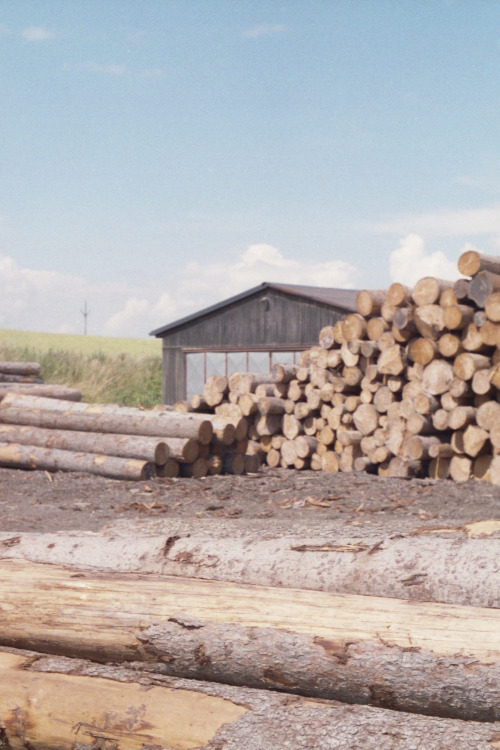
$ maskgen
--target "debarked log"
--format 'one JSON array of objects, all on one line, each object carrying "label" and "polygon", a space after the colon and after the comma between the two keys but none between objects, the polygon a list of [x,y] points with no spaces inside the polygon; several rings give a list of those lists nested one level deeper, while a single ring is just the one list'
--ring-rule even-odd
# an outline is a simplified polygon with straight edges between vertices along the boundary
[{"label": "debarked log", "polygon": [[295,696],[291,694],[168,677],[142,670],[126,669],[79,660],[11,650],[0,653],[0,737],[5,748],[60,750],[106,747],[134,750],[149,748],[212,750],[262,750],[266,748],[286,748],[290,750],[331,750],[335,746],[351,750],[395,750],[399,748],[423,747],[427,750],[494,750],[500,746],[497,725],[410,714],[382,708],[352,705]]},{"label": "debarked log", "polygon": [[10,443],[0,442],[0,465],[10,467],[29,469],[39,469],[51,471],[73,471],[90,473],[116,479],[145,480],[155,476],[155,468],[153,463],[143,460],[65,450],[46,448],[30,445],[22,445],[18,443]]},{"label": "debarked log", "polygon": [[114,433],[157,437],[192,438],[203,444],[208,444],[212,438],[213,432],[213,426],[211,421],[203,419],[194,420],[190,418],[203,416],[194,413],[186,414],[175,412],[166,412],[160,416],[145,418],[126,415],[107,413],[98,414],[60,411],[54,409],[22,408],[4,406],[5,399],[0,404],[0,423],[37,426],[46,428],[92,432]]},{"label": "debarked log", "polygon": [[80,451],[86,453],[95,453],[126,458],[133,458],[162,465],[166,463],[170,455],[168,438],[163,441],[158,438],[115,434],[106,434],[67,430],[46,429],[27,425],[0,424],[0,441],[68,451]]},{"label": "debarked log", "polygon": [[218,680],[231,684],[280,689],[316,697],[388,706],[405,711],[485,721],[500,720],[500,612],[494,609],[411,602],[401,600],[236,584],[174,577],[101,573],[30,563],[19,559],[0,563],[0,645],[92,659],[101,662],[150,662],[154,669],[179,676]]}]

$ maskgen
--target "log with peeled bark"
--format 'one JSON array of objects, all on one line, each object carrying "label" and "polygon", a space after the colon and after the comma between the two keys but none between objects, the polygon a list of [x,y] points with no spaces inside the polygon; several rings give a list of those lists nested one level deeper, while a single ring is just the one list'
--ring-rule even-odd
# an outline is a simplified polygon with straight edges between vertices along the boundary
[{"label": "log with peeled bark", "polygon": [[193,438],[204,444],[208,444],[212,438],[213,430],[212,422],[208,419],[199,419],[202,415],[165,412],[156,417],[152,416],[146,419],[139,417],[135,418],[128,415],[115,414],[69,413],[53,410],[6,407],[2,401],[0,407],[0,423],[27,425],[49,428],[92,432],[115,433],[170,438]]},{"label": "log with peeled bark", "polygon": [[411,289],[408,287],[398,282],[393,282],[389,287],[387,291],[387,299],[389,303],[397,307],[408,304],[411,300]]},{"label": "log with peeled bark", "polygon": [[386,299],[386,291],[382,290],[360,290],[356,297],[356,306],[359,313],[364,317],[376,316],[380,315],[381,308]]},{"label": "log with peeled bark", "polygon": [[31,395],[41,396],[49,398],[76,401],[80,401],[82,396],[81,391],[76,388],[72,388],[62,385],[19,383],[12,383],[8,384],[0,384],[0,400],[4,398],[9,391]]},{"label": "log with peeled bark", "polygon": [[[49,750],[68,750],[79,747],[115,747],[124,750],[155,748],[214,750],[262,750],[268,748],[331,750],[334,745],[345,748],[361,747],[365,750],[380,750],[382,736],[384,750],[425,746],[426,750],[442,750],[450,746],[455,750],[494,750],[498,745],[498,730],[494,724],[461,721],[456,719],[417,715],[384,708],[310,699],[283,693],[171,677],[136,668],[124,668],[18,650],[4,650],[0,655],[1,685],[0,694],[1,738],[5,748],[45,748]],[[374,702],[389,703],[382,684],[372,686]]]},{"label": "log with peeled bark", "polygon": [[446,288],[453,287],[453,282],[448,281],[435,278],[436,277],[422,277],[415,285],[412,291],[412,301],[418,306],[433,304],[437,304],[442,291]]},{"label": "log with peeled bark", "polygon": [[434,304],[419,305],[415,310],[413,318],[416,328],[422,337],[431,339],[437,341],[445,328],[444,315],[449,308],[444,309],[440,305]]},{"label": "log with peeled bark", "polygon": [[50,471],[68,471],[85,472],[116,479],[145,480],[155,476],[155,468],[153,463],[142,460],[64,450],[44,448],[14,443],[0,442],[0,465],[17,468],[30,469],[40,469]]},{"label": "log with peeled bark", "polygon": [[485,307],[485,311],[488,319],[493,322],[500,322],[500,292],[495,292],[490,296],[486,302]]},{"label": "log with peeled bark", "polygon": [[[29,426],[20,426],[9,424],[0,424],[0,441],[49,448],[55,448],[68,451],[80,451],[86,453],[96,453],[127,458],[134,458],[148,461],[158,464],[165,464],[171,454],[168,442],[150,437],[82,432],[67,430],[53,430]],[[197,441],[191,441],[192,446],[197,449]],[[189,451],[189,441],[182,441],[188,446],[187,451]],[[195,457],[187,460],[194,460]]]},{"label": "log with peeled bark", "polygon": [[39,363],[33,362],[0,361],[0,373],[5,374],[30,376],[32,375],[39,376],[41,368]]},{"label": "log with peeled bark", "polygon": [[204,384],[203,393],[203,397],[210,407],[220,404],[228,391],[228,380],[225,376],[211,375]]},{"label": "log with peeled bark", "polygon": [[298,369],[298,365],[294,364],[282,365],[284,364],[274,364],[271,370],[271,374],[274,382],[279,383],[288,383],[295,378]]},{"label": "log with peeled bark", "polygon": [[[104,661],[146,661],[161,664],[161,671],[194,678],[214,679],[230,683],[281,688],[318,697],[364,702],[377,701],[369,685],[390,685],[393,708],[489,721],[500,718],[500,642],[500,613],[494,609],[292,589],[275,588],[162,576],[106,573],[6,559],[0,563],[1,612],[0,644]],[[25,617],[36,603],[36,617]],[[473,659],[474,670],[466,669]]]},{"label": "log with peeled bark", "polygon": [[500,258],[497,256],[490,256],[474,250],[470,250],[462,253],[458,260],[458,269],[461,274],[472,277],[481,271],[485,270],[494,273],[500,274]]}]

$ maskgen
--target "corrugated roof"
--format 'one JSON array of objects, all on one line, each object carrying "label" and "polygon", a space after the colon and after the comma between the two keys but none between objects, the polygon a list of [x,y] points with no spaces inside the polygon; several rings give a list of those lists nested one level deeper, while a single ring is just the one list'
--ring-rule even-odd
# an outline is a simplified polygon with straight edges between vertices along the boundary
[{"label": "corrugated roof", "polygon": [[223,308],[251,296],[269,289],[324,304],[350,312],[356,311],[356,300],[357,290],[283,284],[265,282],[260,285],[208,307],[188,316],[154,330],[149,334],[157,337],[165,333]]}]

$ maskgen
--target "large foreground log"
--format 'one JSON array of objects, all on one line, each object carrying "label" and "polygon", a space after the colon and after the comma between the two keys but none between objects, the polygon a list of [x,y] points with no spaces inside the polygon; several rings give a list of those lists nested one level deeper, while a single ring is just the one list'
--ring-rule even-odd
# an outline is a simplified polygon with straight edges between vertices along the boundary
[{"label": "large foreground log", "polygon": [[284,748],[288,750],[359,750],[397,750],[421,747],[427,750],[494,750],[500,746],[498,725],[413,715],[392,710],[309,699],[280,693],[169,677],[71,659],[38,655],[32,652],[2,652],[0,656],[0,737],[3,747],[22,750],[41,748],[48,750],[67,750],[110,747],[120,750],[138,750],[142,748],[164,748],[168,750],[256,750]]},{"label": "large foreground log", "polygon": [[386,536],[360,535],[359,528],[354,533],[303,535],[278,532],[274,534],[223,530],[215,521],[190,519],[184,523],[163,521],[161,533],[154,529],[130,536],[130,531],[118,527],[108,534],[65,532],[50,534],[24,534],[0,533],[0,558],[23,558],[37,562],[120,572],[161,573],[169,575],[231,581],[248,584],[297,588],[474,606],[500,608],[500,570],[498,563],[500,552],[500,520],[478,520],[460,526],[424,527],[407,535],[387,529]]},{"label": "large foreground log", "polygon": [[270,686],[307,695],[364,703],[375,702],[408,711],[490,721],[500,720],[500,610],[403,601],[378,597],[346,595],[159,576],[104,574],[13,560],[0,562],[0,644],[103,661],[151,661],[165,673],[260,687]]}]

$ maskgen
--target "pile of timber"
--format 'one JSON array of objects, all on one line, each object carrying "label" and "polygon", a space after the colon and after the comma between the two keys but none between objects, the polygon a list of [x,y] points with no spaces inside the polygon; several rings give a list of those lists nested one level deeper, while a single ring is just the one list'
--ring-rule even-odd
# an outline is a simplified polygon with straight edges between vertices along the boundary
[{"label": "pile of timber", "polygon": [[500,485],[500,259],[467,250],[459,259],[458,270],[465,276],[454,283],[425,276],[411,289],[397,282],[384,291],[361,290],[357,297],[357,312],[320,331],[318,344],[302,354],[299,365],[275,365],[270,374],[234,373],[229,379],[214,377],[207,381],[202,395],[192,397],[188,406],[179,405],[175,408],[244,416],[250,421],[248,434],[256,452],[271,466],[331,471],[364,470],[384,476],[426,476],[463,482],[472,477]]},{"label": "pile of timber", "polygon": [[75,401],[81,401],[81,390],[62,385],[46,384],[40,374],[40,364],[35,362],[0,361],[0,402],[9,390],[10,391],[53,398],[60,398]]},{"label": "pile of timber", "polygon": [[247,455],[247,421],[241,417],[237,420],[215,415],[182,414],[167,408],[146,410],[109,404],[91,404],[14,392],[5,393],[0,405],[0,465],[28,469],[83,471],[114,478],[143,480],[153,477],[198,477],[222,473],[239,474],[256,472],[261,464],[257,455]]},{"label": "pile of timber", "polygon": [[[291,750],[346,748],[406,748],[488,750],[499,746],[500,698],[500,612],[485,601],[477,604],[417,600],[394,598],[374,595],[340,594],[320,590],[263,585],[172,575],[76,567],[67,562],[34,562],[21,558],[0,560],[0,732],[3,747],[84,748],[107,745],[128,750],[147,747],[252,750],[287,747]],[[38,540],[48,556],[55,543],[52,537]],[[459,579],[448,589],[463,600]],[[261,560],[263,570],[274,569],[275,558]],[[401,576],[399,558],[391,573]],[[447,575],[451,582],[455,572],[448,569]],[[164,539],[160,556],[166,557]]]}]

